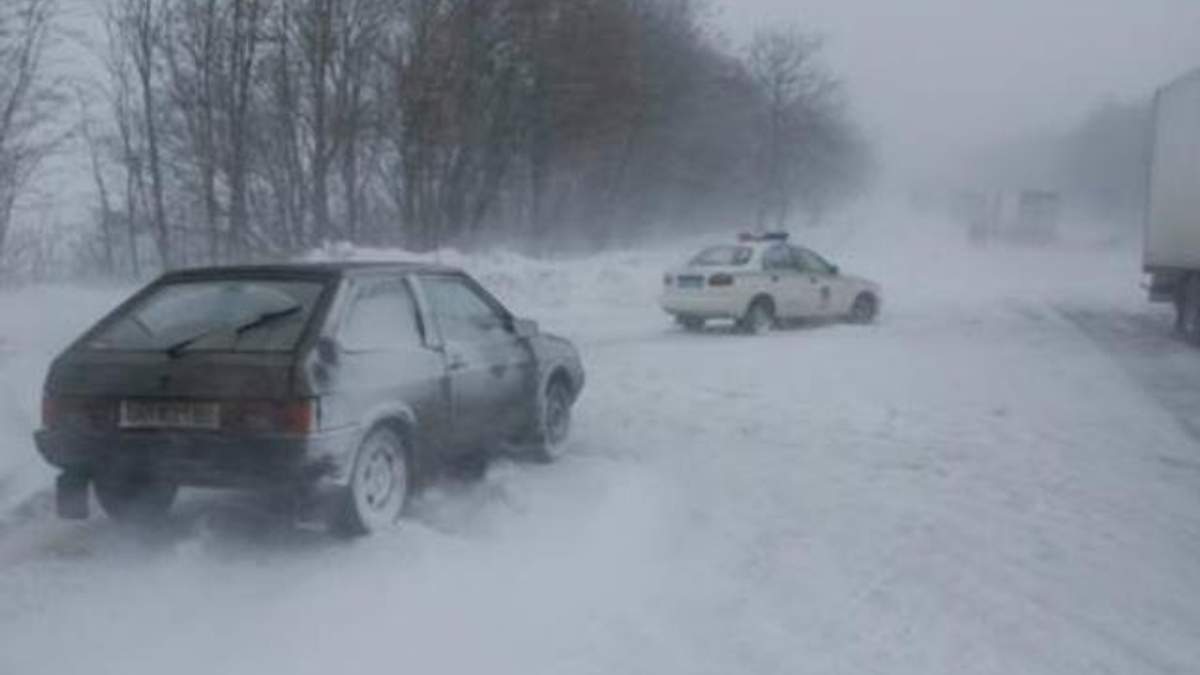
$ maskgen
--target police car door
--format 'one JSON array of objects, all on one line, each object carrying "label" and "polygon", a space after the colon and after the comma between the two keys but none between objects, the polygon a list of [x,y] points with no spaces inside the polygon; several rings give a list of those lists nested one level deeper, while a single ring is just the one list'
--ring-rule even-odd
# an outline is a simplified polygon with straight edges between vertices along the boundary
[{"label": "police car door", "polygon": [[775,304],[776,317],[784,319],[792,319],[810,315],[814,308],[815,297],[806,278],[802,274],[788,246],[784,244],[777,244],[766,249],[762,256],[763,274],[766,278],[765,290],[772,296]]},{"label": "police car door", "polygon": [[842,297],[841,280],[836,277],[833,267],[812,251],[799,247],[793,247],[793,254],[804,278],[809,284],[812,307],[810,316],[827,316],[839,313]]}]

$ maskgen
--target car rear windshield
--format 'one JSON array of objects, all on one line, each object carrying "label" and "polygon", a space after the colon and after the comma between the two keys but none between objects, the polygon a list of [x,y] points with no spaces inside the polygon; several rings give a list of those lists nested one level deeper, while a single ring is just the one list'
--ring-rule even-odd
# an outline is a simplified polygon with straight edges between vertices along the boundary
[{"label": "car rear windshield", "polygon": [[133,305],[129,306],[86,342],[86,347],[93,350],[182,352],[186,350],[209,351],[286,352],[295,348],[307,325],[323,288],[322,283],[310,281],[245,279],[221,279],[172,282],[155,287]]},{"label": "car rear windshield", "polygon": [[753,256],[752,248],[741,246],[716,246],[705,249],[695,256],[690,262],[690,266],[742,266],[747,264]]}]

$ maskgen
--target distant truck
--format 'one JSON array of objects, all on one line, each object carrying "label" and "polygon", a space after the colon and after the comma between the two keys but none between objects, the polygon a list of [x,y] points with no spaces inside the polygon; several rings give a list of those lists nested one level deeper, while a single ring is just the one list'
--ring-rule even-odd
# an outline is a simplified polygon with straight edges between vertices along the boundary
[{"label": "distant truck", "polygon": [[1062,209],[1062,201],[1060,195],[1053,191],[1027,189],[1022,191],[1012,199],[1015,212],[1007,220],[1007,236],[1012,242],[1030,245],[1046,245],[1055,242],[1059,235],[1059,225]]},{"label": "distant truck", "polygon": [[966,226],[972,244],[983,245],[994,241],[1006,244],[1040,246],[1051,244],[1058,239],[1058,229],[1062,207],[1060,195],[1056,192],[1032,189],[1018,190],[998,190],[988,193],[969,191],[959,191],[952,200],[952,212],[955,218]]},{"label": "distant truck", "polygon": [[1200,68],[1162,88],[1156,95],[1153,115],[1152,152],[1149,168],[1143,268],[1151,277],[1150,296],[1151,301],[1175,303],[1177,317],[1176,328],[1191,342],[1200,344]]}]

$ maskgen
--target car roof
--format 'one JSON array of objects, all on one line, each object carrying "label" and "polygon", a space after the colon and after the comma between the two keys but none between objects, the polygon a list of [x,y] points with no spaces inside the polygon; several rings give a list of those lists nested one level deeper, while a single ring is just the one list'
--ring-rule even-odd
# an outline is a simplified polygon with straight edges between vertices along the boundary
[{"label": "car roof", "polygon": [[163,280],[175,280],[247,277],[281,277],[327,279],[343,277],[358,274],[388,272],[405,274],[419,273],[459,274],[463,271],[457,268],[433,263],[389,261],[356,261],[343,261],[298,262],[244,265],[194,267],[172,271],[163,275]]},{"label": "car roof", "polygon": [[739,233],[737,238],[739,242],[746,243],[786,243],[790,240],[790,235],[787,231],[778,230],[774,231],[744,232]]},{"label": "car roof", "polygon": [[713,243],[703,247],[699,251],[701,252],[713,249],[736,248],[742,248],[751,250],[755,256],[770,248],[780,245],[796,248],[805,248],[797,244],[783,241],[768,240],[762,241],[739,241],[719,243]]}]

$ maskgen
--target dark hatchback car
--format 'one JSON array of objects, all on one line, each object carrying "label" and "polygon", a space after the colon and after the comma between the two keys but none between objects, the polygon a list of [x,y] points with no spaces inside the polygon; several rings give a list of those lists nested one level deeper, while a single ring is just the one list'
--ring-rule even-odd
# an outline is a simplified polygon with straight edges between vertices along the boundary
[{"label": "dark hatchback car", "polygon": [[62,470],[57,483],[59,515],[86,518],[89,485],[110,518],[141,518],[166,513],[181,486],[245,488],[287,495],[314,509],[339,531],[361,535],[398,520],[411,494],[447,466],[475,466],[498,448],[517,449],[542,462],[556,458],[569,431],[571,409],[585,381],[578,353],[566,340],[539,332],[535,322],[517,318],[466,273],[438,266],[388,263],[328,263],[185,270],[164,275],[121,305],[70,346],[51,366],[44,388],[43,427],[34,437],[45,459]]}]

